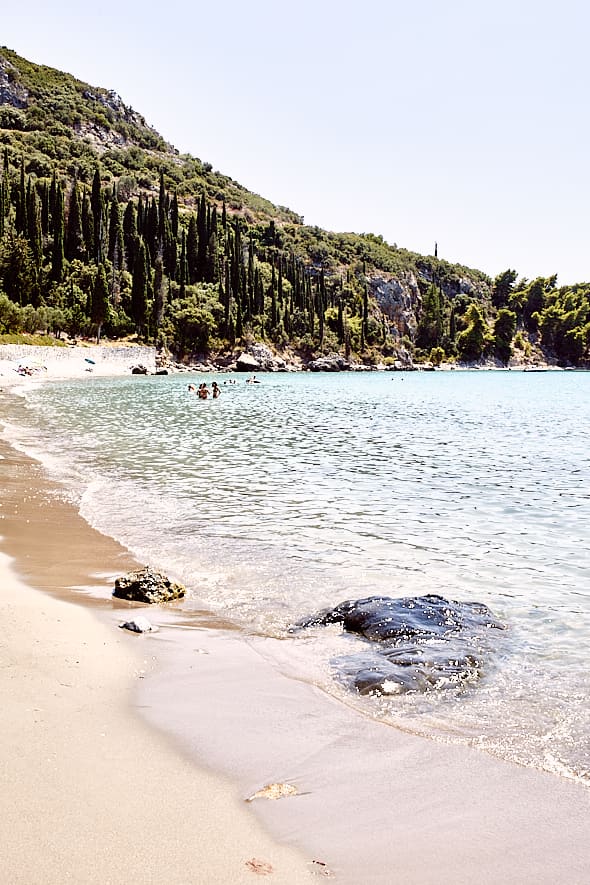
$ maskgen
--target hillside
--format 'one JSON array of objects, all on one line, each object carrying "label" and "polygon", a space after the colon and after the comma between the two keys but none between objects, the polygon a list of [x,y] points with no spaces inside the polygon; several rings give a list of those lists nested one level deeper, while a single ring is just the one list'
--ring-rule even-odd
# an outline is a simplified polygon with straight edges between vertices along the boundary
[{"label": "hillside", "polygon": [[297,212],[270,203],[195,157],[180,154],[114,92],[82,82],[68,74],[25,60],[7,48],[0,48],[0,334],[23,330],[116,337],[135,333],[143,340],[157,341],[182,355],[229,352],[257,340],[277,349],[292,347],[306,358],[332,352],[363,362],[495,358],[506,364],[516,352],[521,360],[542,355],[577,364],[588,360],[588,286],[557,289],[556,280],[519,281],[510,269],[493,281],[479,271],[402,249],[372,234],[336,233],[305,225]]}]

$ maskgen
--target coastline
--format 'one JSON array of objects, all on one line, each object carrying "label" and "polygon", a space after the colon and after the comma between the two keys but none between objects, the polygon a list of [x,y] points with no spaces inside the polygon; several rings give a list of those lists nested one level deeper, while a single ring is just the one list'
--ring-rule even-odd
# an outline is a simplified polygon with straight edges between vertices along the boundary
[{"label": "coastline", "polygon": [[[83,589],[92,586],[106,590],[112,577],[134,564],[125,549],[88,527],[72,507],[51,497],[42,467],[9,449],[5,460],[20,514],[7,513],[8,494],[2,494],[1,548],[15,557],[19,572],[34,587],[99,608],[103,625],[78,606],[66,606],[51,622],[45,613],[53,599],[38,594],[22,609],[24,618],[41,608],[37,637],[43,636],[49,665],[54,654],[59,621],[68,610],[68,638],[75,640],[67,654],[73,659],[91,621],[102,633],[83,667],[95,677],[77,695],[78,706],[59,718],[76,720],[107,678],[104,669],[105,642],[111,659],[123,652],[100,709],[131,720],[148,741],[153,739],[159,772],[165,755],[183,764],[178,793],[180,805],[202,761],[229,776],[231,816],[222,834],[207,836],[207,845],[218,843],[225,859],[224,839],[233,840],[234,814],[259,815],[277,840],[307,846],[301,875],[310,876],[306,858],[326,861],[340,883],[388,883],[397,876],[410,883],[550,883],[565,875],[572,884],[585,882],[590,855],[586,837],[590,808],[589,791],[546,774],[504,763],[473,750],[434,743],[367,720],[308,685],[283,678],[265,659],[264,644],[216,628],[216,624],[160,632],[152,637],[128,636],[115,628],[123,613],[116,602]],[[79,756],[79,780],[89,779],[92,796],[102,780],[102,808],[133,792],[142,811],[150,775],[134,732],[132,756],[123,766],[118,743],[100,776],[93,767],[104,746],[103,728],[93,744],[83,740]],[[252,881],[252,871],[200,867],[187,878],[173,879],[165,865],[160,879],[146,876],[139,881],[217,882]],[[239,801],[273,780],[293,782],[301,794],[293,799],[244,805]],[[30,762],[39,782],[60,741],[42,736]],[[97,881],[128,882],[129,845],[137,839],[134,833],[123,845],[116,841],[117,859],[112,879],[105,874]],[[45,711],[70,692],[55,683],[38,688],[43,701],[32,705]],[[40,833],[54,814],[65,820],[69,794],[56,798],[47,814],[36,818]],[[130,686],[136,687],[131,705],[163,733],[159,737],[129,714]],[[29,703],[13,743],[26,745],[31,728]],[[152,609],[152,618],[179,626],[174,607]],[[38,649],[22,649],[18,632],[11,647],[16,662],[38,654]],[[270,881],[300,881],[278,876],[300,874],[278,864]],[[22,585],[17,582],[19,595],[11,598],[11,611],[21,609]],[[164,784],[152,802],[163,815]],[[32,874],[15,882],[56,882],[62,879],[36,878]],[[194,853],[194,835],[182,839],[184,850]],[[107,844],[109,834],[98,830],[93,843]],[[79,670],[72,664],[62,680],[68,684]],[[271,856],[253,848],[249,855],[267,861]],[[137,667],[155,672],[138,681]],[[67,818],[62,836],[67,840],[70,825],[78,825]],[[62,840],[59,858],[67,856],[69,846]],[[30,832],[22,832],[22,843],[30,848]],[[28,807],[21,805],[19,821],[28,817]],[[68,784],[69,770],[55,776]],[[72,735],[72,722],[60,722]],[[151,833],[146,858],[154,849]],[[9,836],[20,832],[14,821]]]},{"label": "coastline", "polygon": [[71,505],[47,494],[50,484],[39,465],[0,441],[0,519],[0,606],[3,628],[0,643],[0,684],[4,705],[4,726],[1,737],[3,813],[0,817],[0,842],[3,846],[3,874],[13,885],[60,885],[65,881],[127,884],[130,876],[143,883],[250,883],[257,868],[272,868],[272,880],[290,885],[310,881],[309,859],[272,839],[248,811],[231,782],[178,752],[162,735],[142,721],[131,700],[136,684],[155,665],[143,638],[117,629],[130,607],[96,599],[113,576],[134,563],[129,554],[114,541],[89,527]]}]

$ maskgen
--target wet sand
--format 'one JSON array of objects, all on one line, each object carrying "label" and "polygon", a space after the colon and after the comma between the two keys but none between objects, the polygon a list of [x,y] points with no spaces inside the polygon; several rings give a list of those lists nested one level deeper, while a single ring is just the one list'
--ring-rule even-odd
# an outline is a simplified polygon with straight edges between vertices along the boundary
[{"label": "wet sand", "polygon": [[[436,743],[366,719],[310,685],[285,678],[273,664],[275,640],[245,636],[205,615],[187,619],[178,606],[142,610],[162,629],[151,636],[132,636],[116,629],[120,619],[139,609],[110,599],[113,577],[135,564],[125,549],[90,528],[56,492],[39,465],[4,446],[0,463],[0,550],[14,558],[18,580],[4,555],[0,564],[3,635],[0,644],[0,676],[8,726],[1,734],[5,815],[0,820],[0,841],[9,847],[4,866],[10,882],[49,883],[68,881],[207,883],[246,882],[265,873],[272,882],[305,882],[328,874],[344,885],[405,883],[416,884],[551,885],[563,879],[574,885],[586,884],[590,867],[590,789],[554,776],[500,761],[475,750]],[[243,800],[273,781],[291,784],[298,793],[276,801]]]},{"label": "wet sand", "polygon": [[148,644],[116,626],[131,607],[117,607],[105,593],[114,576],[133,563],[130,556],[113,541],[92,530],[67,503],[56,499],[39,465],[0,444],[0,619],[0,693],[4,702],[0,738],[2,813],[0,817],[1,879],[12,885],[61,885],[65,882],[102,883],[248,883],[265,872],[276,882],[301,883],[311,881],[309,859],[272,839],[243,803],[234,784],[185,756],[139,718],[131,702],[134,687],[156,664]]}]

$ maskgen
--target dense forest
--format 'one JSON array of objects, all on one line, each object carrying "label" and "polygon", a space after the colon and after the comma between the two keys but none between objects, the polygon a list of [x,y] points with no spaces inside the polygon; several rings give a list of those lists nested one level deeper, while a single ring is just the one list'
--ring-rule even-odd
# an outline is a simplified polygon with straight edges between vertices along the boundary
[{"label": "dense forest", "polygon": [[558,288],[556,277],[525,280],[510,268],[493,280],[480,272],[430,256],[421,256],[387,243],[375,234],[333,233],[305,225],[301,217],[254,194],[193,156],[180,155],[114,93],[84,84],[67,74],[30,63],[6,48],[0,49],[0,344],[22,335],[135,337],[167,347],[180,358],[224,354],[253,341],[265,342],[280,352],[287,347],[308,357],[334,352],[365,363],[493,359],[504,364],[550,358],[564,365],[585,365],[590,355],[590,283]]}]

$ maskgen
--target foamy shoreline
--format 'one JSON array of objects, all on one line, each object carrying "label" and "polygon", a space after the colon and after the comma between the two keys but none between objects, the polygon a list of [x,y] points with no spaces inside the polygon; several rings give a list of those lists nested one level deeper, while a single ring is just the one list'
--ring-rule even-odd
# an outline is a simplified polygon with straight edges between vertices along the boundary
[{"label": "foamy shoreline", "polygon": [[94,589],[94,599],[110,582],[109,573],[118,574],[132,563],[131,557],[113,541],[90,528],[72,507],[49,494],[50,484],[40,466],[0,441],[0,605],[2,632],[0,639],[0,689],[3,699],[3,727],[0,733],[3,812],[0,818],[3,880],[14,885],[61,885],[64,881],[125,885],[132,879],[141,883],[250,883],[257,868],[273,868],[272,879],[286,884],[310,882],[310,860],[269,837],[241,800],[234,785],[179,753],[162,735],[142,722],[133,708],[132,693],[139,680],[155,666],[144,639],[117,629],[127,611],[114,607],[106,595],[100,619],[81,603],[80,588]]},{"label": "foamy shoreline", "polygon": [[[229,818],[218,816],[222,833],[208,833],[204,853],[214,844],[226,859],[225,841],[234,839],[234,816],[245,810],[238,801],[271,780],[292,781],[300,796],[248,807],[247,821],[256,811],[280,841],[306,846],[306,854],[283,866],[258,848],[231,867],[186,867],[191,875],[179,879],[164,863],[152,877],[137,852],[132,865],[139,882],[252,882],[252,873],[243,865],[252,855],[276,867],[269,881],[308,881],[310,858],[325,860],[341,883],[454,883],[553,883],[563,877],[573,884],[585,882],[590,859],[587,832],[590,816],[590,792],[579,785],[495,760],[475,751],[433,743],[365,719],[307,685],[283,678],[264,660],[263,647],[219,630],[163,630],[154,637],[128,637],[115,628],[120,616],[104,592],[103,625],[78,606],[67,606],[51,620],[45,614],[53,599],[36,594],[22,610],[26,619],[39,607],[44,614],[34,625],[45,652],[22,645],[23,628],[15,629],[10,650],[16,663],[0,669],[20,689],[21,668],[34,657],[41,674],[61,657],[70,665],[57,682],[71,683],[80,666],[90,674],[69,709],[57,709],[67,686],[39,684],[40,701],[15,712],[18,726],[3,752],[5,759],[26,743],[32,726],[25,714],[35,707],[55,712],[63,732],[42,732],[30,763],[34,776],[25,803],[18,806],[21,821],[26,820],[52,754],[80,728],[82,746],[74,778],[65,764],[53,782],[74,792],[54,793],[32,830],[9,817],[24,854],[55,813],[64,822],[45,878],[36,878],[25,857],[12,853],[15,869],[23,862],[29,877],[10,881],[58,883],[59,863],[68,863],[66,839],[71,831],[88,853],[70,860],[86,873],[92,846],[108,844],[108,832],[82,833],[66,807],[77,803],[77,789],[97,797],[100,813],[90,807],[92,817],[111,817],[109,805],[130,801],[133,792],[141,811],[159,810],[167,790],[160,780],[155,795],[148,791],[152,769],[143,765],[143,746],[130,731],[127,742],[109,744],[108,763],[96,773],[92,767],[105,745],[102,726],[97,739],[96,722],[81,715],[101,695],[101,718],[110,710],[118,721],[128,719],[148,738],[156,741],[154,769],[159,772],[165,756],[183,764],[171,810],[164,800],[163,814],[185,813],[199,787],[200,770],[186,760],[199,760],[230,776]],[[9,449],[9,471],[3,474],[14,484],[22,525],[6,511],[7,494],[2,495],[5,523],[0,523],[3,549],[12,554],[27,583],[71,600],[73,587],[108,587],[108,574],[123,571],[129,557],[116,543],[89,528],[73,509],[49,499],[43,469]],[[142,836],[131,828],[113,847],[114,866],[101,868],[102,878],[77,878],[81,881],[128,882],[129,865],[124,852]],[[140,689],[139,702],[151,723],[175,736],[175,744],[154,736],[129,715],[130,685]],[[195,843],[187,828],[181,830],[178,875]],[[25,599],[20,583],[3,614],[6,625]],[[80,657],[90,622],[100,631],[91,655]],[[174,620],[174,610],[155,609],[147,615]],[[139,682],[137,668],[151,670],[157,658],[158,671]],[[147,856],[152,860],[158,846],[151,829]],[[136,819],[134,827],[153,829],[152,817]],[[104,672],[104,658],[115,662],[111,683]],[[61,650],[60,622],[73,645]],[[138,659],[133,656],[138,647],[151,653]],[[190,823],[197,831],[203,824],[198,815]],[[18,488],[27,492],[28,502],[18,500]],[[176,744],[188,755],[183,758],[170,748]],[[170,851],[170,841],[163,841],[159,853]],[[117,658],[120,649],[134,658]],[[101,853],[99,866],[111,861]],[[130,757],[122,753],[131,744]]]}]

